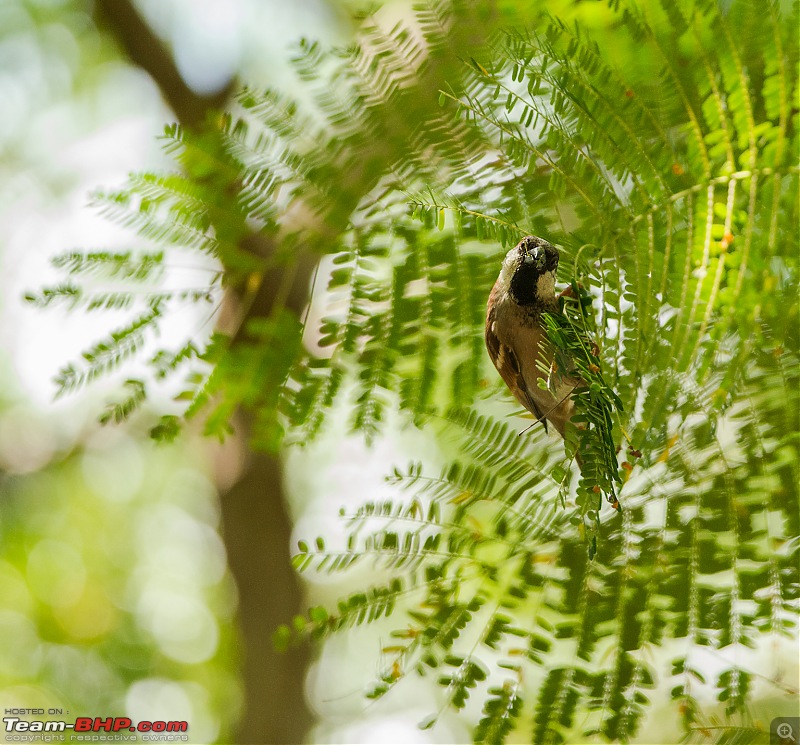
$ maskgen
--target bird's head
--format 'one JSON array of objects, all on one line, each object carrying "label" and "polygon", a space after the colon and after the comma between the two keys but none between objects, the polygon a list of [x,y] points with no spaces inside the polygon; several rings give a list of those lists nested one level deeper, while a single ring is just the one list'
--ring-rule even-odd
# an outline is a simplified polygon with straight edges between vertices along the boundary
[{"label": "bird's head", "polygon": [[535,236],[525,236],[517,245],[506,254],[500,276],[500,283],[516,303],[523,306],[535,306],[543,304],[552,304],[555,298],[555,282],[560,253],[552,244]]}]

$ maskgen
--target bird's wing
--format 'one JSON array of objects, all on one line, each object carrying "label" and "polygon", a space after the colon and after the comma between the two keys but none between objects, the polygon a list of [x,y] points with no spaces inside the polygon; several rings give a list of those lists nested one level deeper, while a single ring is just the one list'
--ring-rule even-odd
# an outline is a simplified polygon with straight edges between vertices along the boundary
[{"label": "bird's wing", "polygon": [[487,318],[485,333],[485,341],[491,357],[500,375],[517,400],[543,424],[546,432],[548,431],[548,424],[546,419],[531,395],[522,372],[520,364],[516,354],[512,348],[500,340],[495,332],[495,328],[493,315],[491,312]]}]

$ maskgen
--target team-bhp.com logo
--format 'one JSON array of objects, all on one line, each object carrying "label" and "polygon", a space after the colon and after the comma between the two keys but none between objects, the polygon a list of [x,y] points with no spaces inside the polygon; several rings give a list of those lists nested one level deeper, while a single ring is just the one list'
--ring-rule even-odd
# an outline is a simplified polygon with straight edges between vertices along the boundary
[{"label": "team-bhp.com logo", "polygon": [[[183,742],[188,741],[187,736],[180,734],[188,732],[188,723],[184,721],[143,720],[134,723],[130,718],[122,717],[77,717],[74,722],[59,721],[25,720],[16,717],[3,717],[7,742],[42,742],[65,741],[65,736],[58,737],[59,734],[70,732],[69,741],[143,741],[166,742],[174,741]],[[135,735],[128,735],[124,733],[138,733]],[[98,733],[114,733],[110,735]]]}]

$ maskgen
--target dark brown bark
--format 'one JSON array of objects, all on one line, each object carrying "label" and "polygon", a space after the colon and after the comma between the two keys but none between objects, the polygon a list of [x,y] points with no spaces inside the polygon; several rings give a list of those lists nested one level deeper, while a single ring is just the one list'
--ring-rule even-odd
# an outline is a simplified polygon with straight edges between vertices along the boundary
[{"label": "dark brown bark", "polygon": [[245,688],[245,709],[236,738],[236,743],[297,743],[302,741],[312,722],[304,702],[303,687],[308,662],[306,649],[292,649],[280,655],[273,650],[271,639],[272,631],[291,617],[291,610],[299,611],[300,592],[297,577],[289,562],[289,539],[291,525],[284,507],[281,467],[278,458],[255,453],[245,474],[222,498],[222,511],[229,566],[237,582],[240,599],[239,623],[245,646],[243,681]]}]

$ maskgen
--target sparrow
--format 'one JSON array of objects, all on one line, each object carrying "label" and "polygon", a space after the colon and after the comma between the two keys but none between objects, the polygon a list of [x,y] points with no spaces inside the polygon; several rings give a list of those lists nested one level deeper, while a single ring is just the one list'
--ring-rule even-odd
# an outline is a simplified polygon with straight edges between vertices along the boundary
[{"label": "sparrow", "polygon": [[504,258],[500,274],[489,296],[485,328],[485,341],[489,356],[504,381],[518,402],[548,429],[548,421],[563,437],[567,423],[576,409],[569,395],[581,382],[579,378],[560,375],[554,391],[547,371],[553,366],[553,359],[542,322],[542,313],[559,314],[559,304],[555,289],[556,273],[559,261],[559,251],[547,241],[535,236],[525,236]]},{"label": "sparrow", "polygon": [[[594,412],[590,422],[577,425],[581,435],[576,460],[583,473],[585,457],[591,457],[595,466],[589,470],[589,485],[595,493],[605,493],[607,500],[615,510],[621,511],[615,485],[621,483],[613,436],[612,410],[622,411],[622,402],[603,379],[599,364],[599,348],[577,332],[561,311],[560,298],[571,298],[582,305],[588,300],[579,285],[570,286],[557,296],[555,292],[556,273],[559,261],[559,251],[547,241],[535,236],[526,236],[506,254],[499,276],[489,296],[485,329],[485,341],[490,358],[517,401],[548,429],[548,422],[564,437],[567,424],[576,412],[575,396],[581,395]],[[548,340],[547,327],[558,330],[566,347],[556,351]],[[570,356],[565,349],[582,350],[578,356]]]}]

